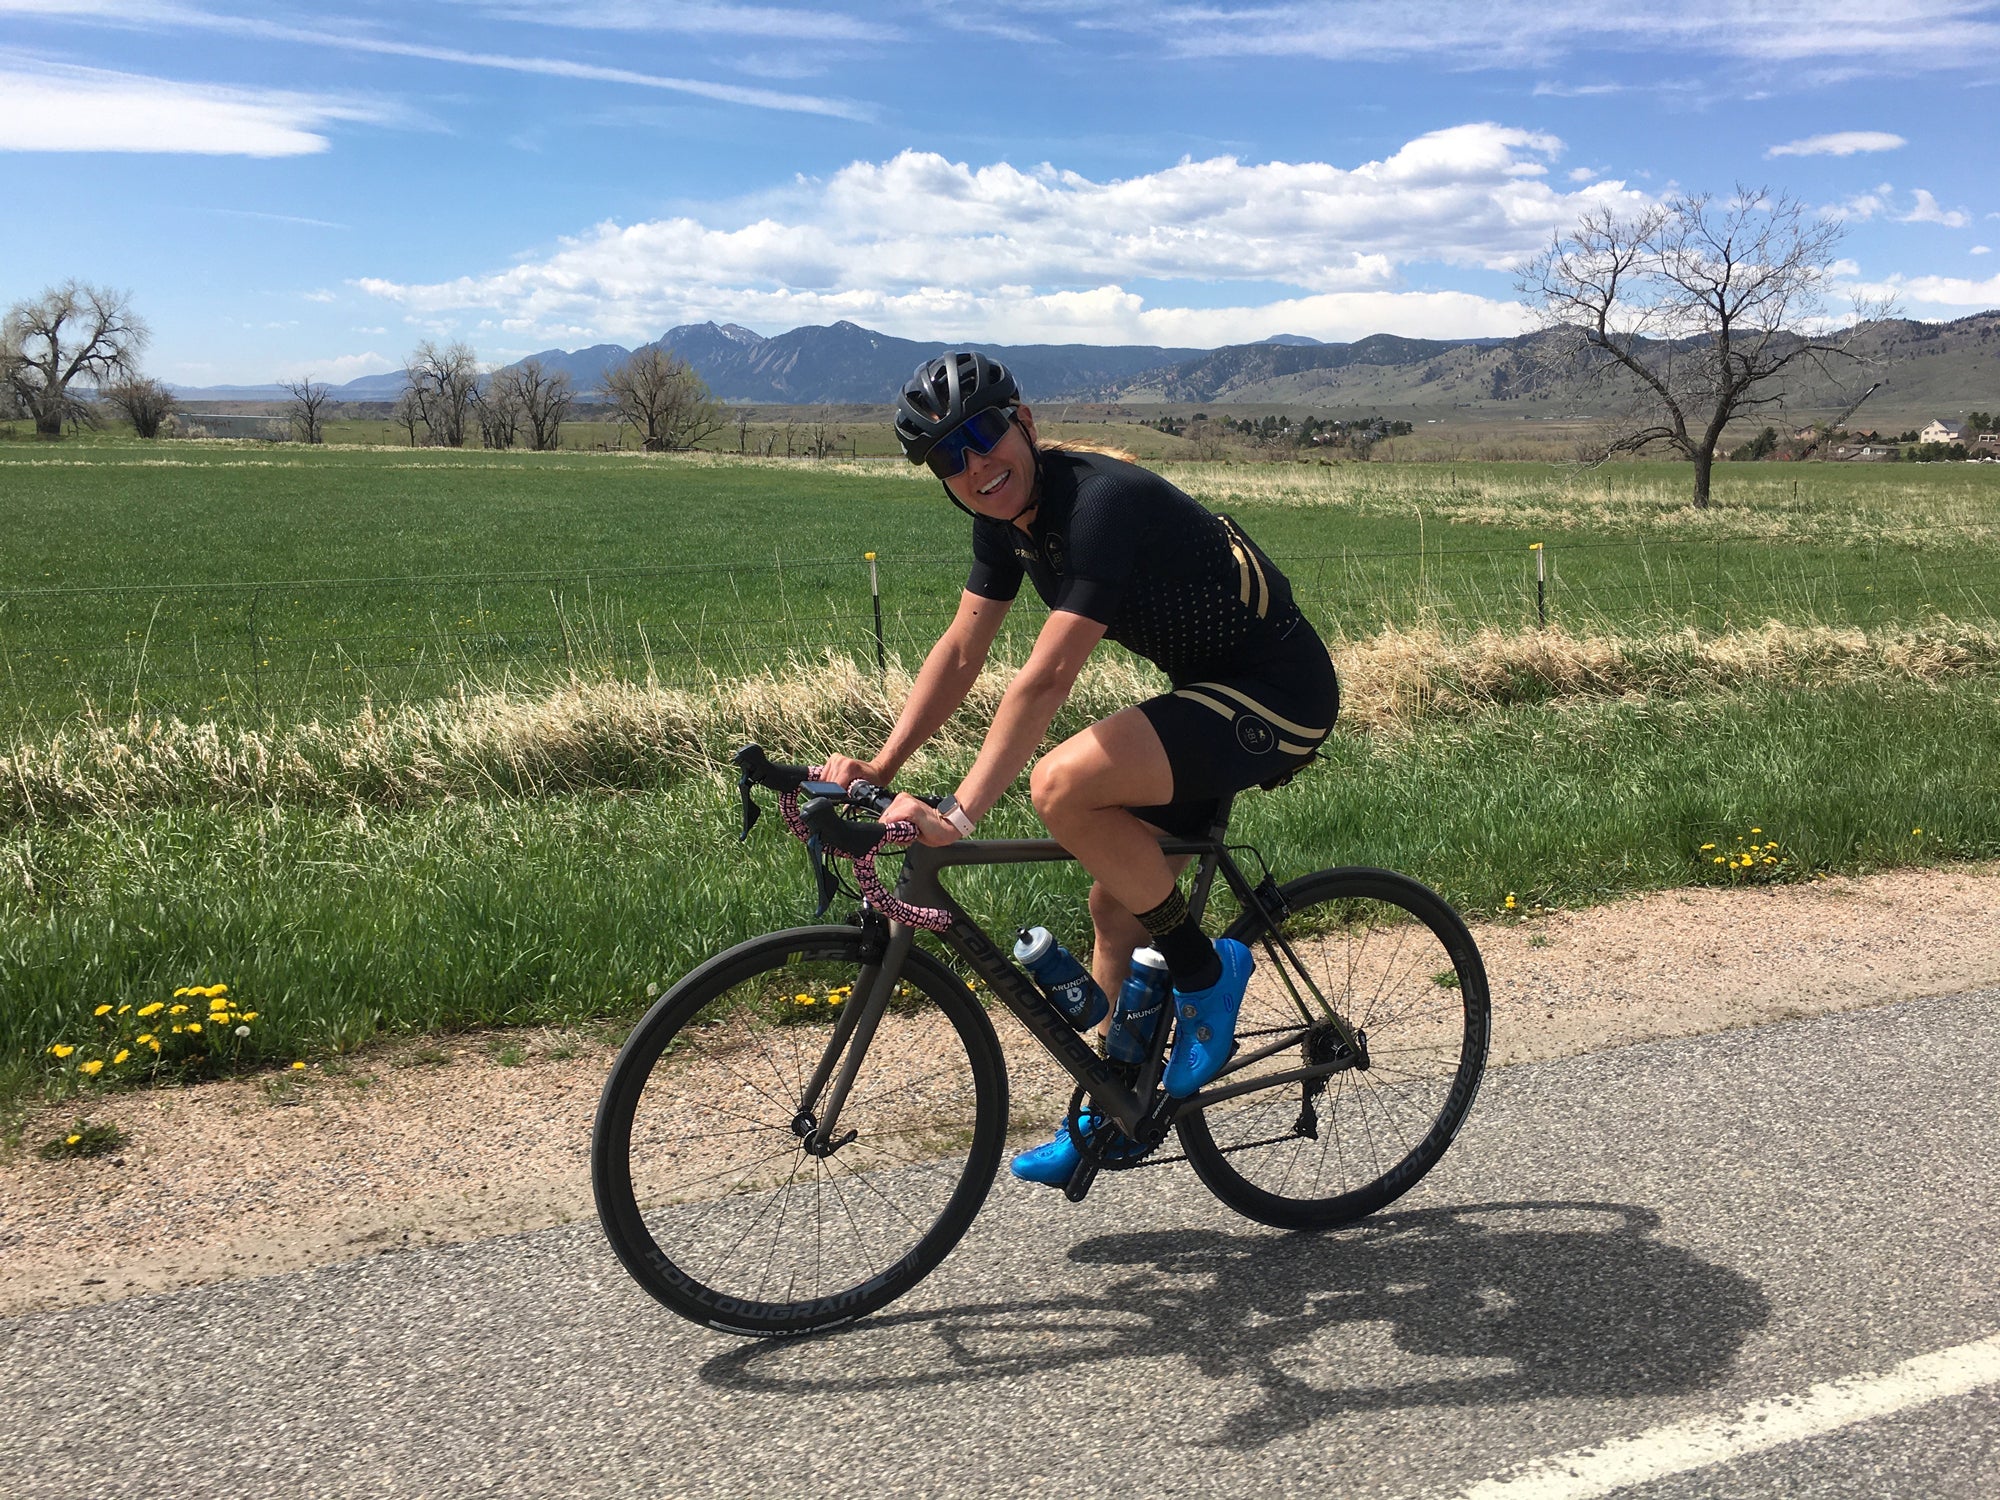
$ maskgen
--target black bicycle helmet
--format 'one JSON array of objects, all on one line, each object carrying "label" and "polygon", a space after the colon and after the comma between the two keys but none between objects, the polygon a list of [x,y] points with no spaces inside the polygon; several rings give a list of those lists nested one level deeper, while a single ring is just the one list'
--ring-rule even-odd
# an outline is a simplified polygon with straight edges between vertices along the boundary
[{"label": "black bicycle helmet", "polygon": [[1018,384],[1005,366],[981,353],[964,351],[940,355],[920,365],[905,384],[898,398],[894,424],[903,452],[912,464],[922,463],[939,440],[976,413],[989,409],[1018,406],[1020,399]]}]

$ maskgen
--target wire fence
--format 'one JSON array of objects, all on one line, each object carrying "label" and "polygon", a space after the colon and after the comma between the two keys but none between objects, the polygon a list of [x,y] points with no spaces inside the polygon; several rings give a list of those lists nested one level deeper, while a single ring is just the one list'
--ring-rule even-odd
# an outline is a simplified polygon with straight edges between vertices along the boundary
[{"label": "wire fence", "polygon": [[[569,671],[620,675],[692,688],[835,652],[914,665],[956,611],[964,556],[881,554],[878,572],[867,558],[785,558],[561,570],[250,580],[208,584],[123,583],[0,590],[0,649],[6,699],[17,716],[69,715],[81,705],[192,714],[329,712],[360,702],[430,697],[466,684],[540,680]],[[1940,617],[1990,620],[2000,599],[2000,557],[1945,535],[1886,543],[1773,544],[1759,540],[1551,539],[1539,550],[1524,544],[1274,553],[1306,613],[1331,638],[1354,638],[1392,627],[1450,630],[1562,628],[1578,633],[1719,632],[1781,622],[1882,628]],[[1023,655],[1044,614],[1038,606],[1011,615],[999,649]]]}]

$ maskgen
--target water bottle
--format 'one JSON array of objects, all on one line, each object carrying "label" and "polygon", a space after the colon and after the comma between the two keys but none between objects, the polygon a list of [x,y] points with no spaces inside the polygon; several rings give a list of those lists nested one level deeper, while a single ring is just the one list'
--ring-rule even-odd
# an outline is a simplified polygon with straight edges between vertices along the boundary
[{"label": "water bottle", "polygon": [[1020,929],[1014,949],[1014,959],[1026,968],[1069,1022],[1079,1030],[1096,1025],[1109,1012],[1109,1003],[1101,988],[1076,958],[1054,940],[1047,928]]},{"label": "water bottle", "polygon": [[1134,952],[1130,973],[1120,992],[1108,1038],[1108,1056],[1116,1062],[1137,1065],[1146,1059],[1156,1030],[1170,1001],[1171,983],[1164,957],[1156,950],[1142,947]]}]

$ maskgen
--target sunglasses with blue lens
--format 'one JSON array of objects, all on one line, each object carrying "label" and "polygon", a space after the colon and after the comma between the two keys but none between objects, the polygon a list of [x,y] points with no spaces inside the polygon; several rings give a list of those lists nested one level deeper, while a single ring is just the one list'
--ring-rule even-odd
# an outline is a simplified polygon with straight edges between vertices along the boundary
[{"label": "sunglasses with blue lens", "polygon": [[974,414],[936,442],[926,457],[927,466],[941,479],[948,479],[962,473],[966,467],[968,450],[982,455],[989,454],[1014,424],[1014,413],[1008,409],[991,408]]}]

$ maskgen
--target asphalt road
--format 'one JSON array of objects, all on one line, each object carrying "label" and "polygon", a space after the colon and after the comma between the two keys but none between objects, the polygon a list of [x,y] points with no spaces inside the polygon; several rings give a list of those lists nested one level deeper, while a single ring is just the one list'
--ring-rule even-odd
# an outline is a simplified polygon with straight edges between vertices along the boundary
[{"label": "asphalt road", "polygon": [[1622,1440],[1655,1433],[1776,1433],[1765,1417],[1731,1420],[1753,1402],[1809,1413],[1811,1388],[1972,1344],[2000,1332],[2000,990],[1505,1070],[1491,1076],[1460,1143],[1412,1197],[1359,1232],[1291,1237],[1235,1219],[1180,1166],[1103,1179],[1082,1207],[1005,1180],[945,1267],[903,1301],[851,1330],[808,1341],[747,1343],[681,1323],[631,1285],[591,1224],[0,1323],[0,1494],[7,1497],[668,1496],[1304,1493],[1379,1496],[1517,1495],[1613,1492],[1643,1500],[1737,1497],[1987,1497],[2000,1490],[2000,1384],[1993,1380],[1759,1451],[1648,1470],[1669,1439],[1641,1437],[1634,1487],[1586,1487]]}]

